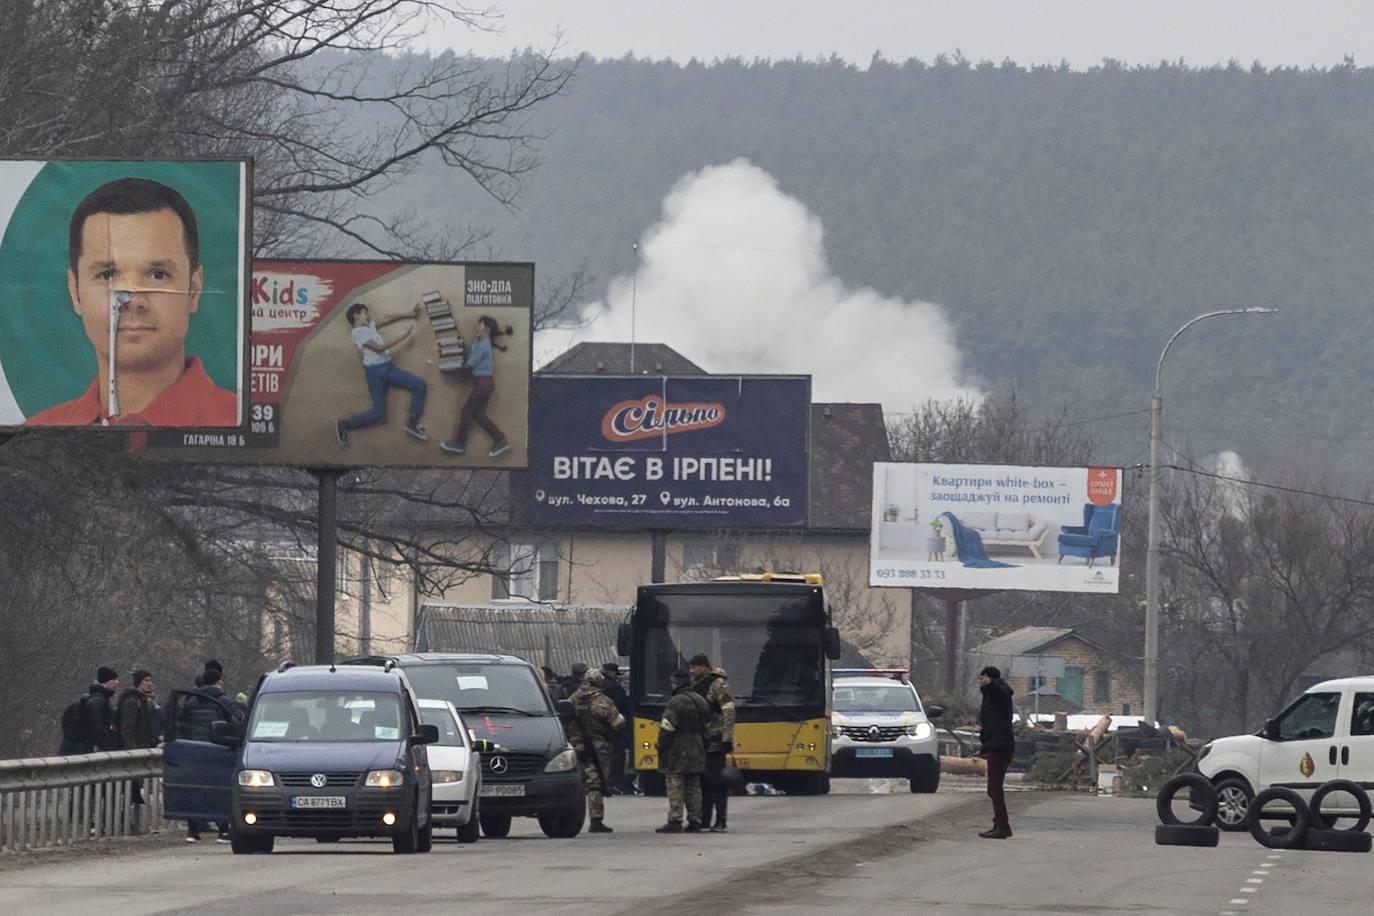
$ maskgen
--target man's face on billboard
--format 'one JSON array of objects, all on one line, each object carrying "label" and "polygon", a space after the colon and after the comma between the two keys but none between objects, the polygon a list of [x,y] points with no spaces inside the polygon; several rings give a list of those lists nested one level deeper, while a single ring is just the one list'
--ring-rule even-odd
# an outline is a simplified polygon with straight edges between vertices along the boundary
[{"label": "man's face on billboard", "polygon": [[82,228],[80,255],[75,273],[68,271],[68,287],[75,308],[102,364],[109,363],[109,330],[111,291],[128,291],[130,301],[120,310],[117,332],[115,373],[175,368],[180,372],[190,315],[196,311],[203,284],[203,268],[191,269],[180,218],[171,208],[132,214],[96,213],[87,218]]}]

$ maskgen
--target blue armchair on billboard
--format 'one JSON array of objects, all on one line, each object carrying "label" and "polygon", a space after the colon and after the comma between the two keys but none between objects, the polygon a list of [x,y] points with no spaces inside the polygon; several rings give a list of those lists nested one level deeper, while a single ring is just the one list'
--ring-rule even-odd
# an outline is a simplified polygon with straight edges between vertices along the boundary
[{"label": "blue armchair on billboard", "polygon": [[1061,526],[1061,532],[1058,538],[1059,562],[1066,556],[1086,558],[1090,568],[1096,558],[1107,557],[1114,566],[1118,547],[1120,505],[1114,503],[1106,506],[1097,506],[1090,504],[1084,505],[1084,522],[1082,526]]}]

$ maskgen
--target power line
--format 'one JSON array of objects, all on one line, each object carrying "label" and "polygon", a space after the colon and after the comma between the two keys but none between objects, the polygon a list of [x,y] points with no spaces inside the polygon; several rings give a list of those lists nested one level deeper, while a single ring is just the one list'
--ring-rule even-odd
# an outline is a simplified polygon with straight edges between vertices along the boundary
[{"label": "power line", "polygon": [[1162,467],[1223,481],[1323,499],[1365,506],[1374,506],[1374,501],[1339,495],[1308,490],[1210,472],[1196,468],[1170,464],[1162,465]]}]

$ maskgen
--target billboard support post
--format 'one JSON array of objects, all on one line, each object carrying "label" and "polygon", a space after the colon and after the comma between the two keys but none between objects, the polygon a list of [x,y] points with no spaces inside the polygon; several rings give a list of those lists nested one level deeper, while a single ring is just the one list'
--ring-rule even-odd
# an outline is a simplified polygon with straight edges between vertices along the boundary
[{"label": "billboard support post", "polygon": [[317,554],[317,582],[314,664],[332,664],[335,659],[335,626],[337,551],[336,533],[337,529],[337,489],[342,470],[331,468],[313,468],[309,470],[318,480]]},{"label": "billboard support post", "polygon": [[654,583],[662,583],[666,581],[666,540],[668,532],[666,529],[651,529],[651,573],[650,580]]},{"label": "billboard support post", "polygon": [[945,692],[954,692],[957,688],[957,665],[959,645],[960,621],[963,602],[956,598],[944,598],[945,610],[944,682]]}]

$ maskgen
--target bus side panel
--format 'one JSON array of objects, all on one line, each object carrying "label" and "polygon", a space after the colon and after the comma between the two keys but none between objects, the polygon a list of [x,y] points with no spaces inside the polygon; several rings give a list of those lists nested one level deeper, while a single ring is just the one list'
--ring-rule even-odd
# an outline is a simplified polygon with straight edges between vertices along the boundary
[{"label": "bus side panel", "polygon": [[[740,722],[735,725],[734,764],[743,770],[755,772],[828,772],[830,767],[829,718],[815,718],[796,722]],[[659,765],[656,744],[659,732],[658,720],[636,716],[633,721],[635,766],[640,770],[656,770]]]}]

